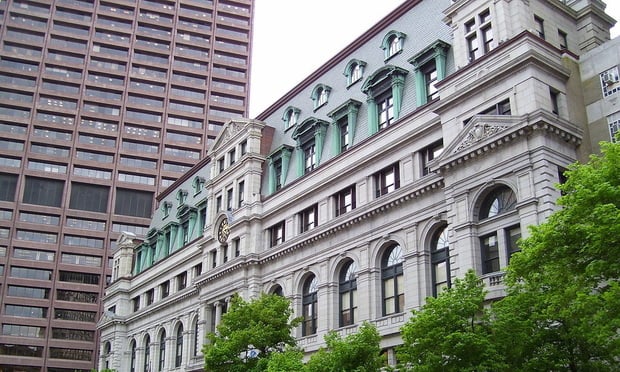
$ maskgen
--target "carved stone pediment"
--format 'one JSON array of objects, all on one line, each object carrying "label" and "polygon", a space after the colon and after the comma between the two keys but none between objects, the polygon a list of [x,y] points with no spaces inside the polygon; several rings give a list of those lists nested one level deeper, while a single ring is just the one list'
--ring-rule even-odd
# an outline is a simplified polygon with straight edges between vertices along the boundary
[{"label": "carved stone pediment", "polygon": [[474,145],[479,142],[487,138],[492,136],[509,128],[509,125],[503,125],[496,123],[491,123],[480,121],[481,122],[474,123],[473,127],[471,127],[459,144],[453,149],[452,153],[456,153]]}]

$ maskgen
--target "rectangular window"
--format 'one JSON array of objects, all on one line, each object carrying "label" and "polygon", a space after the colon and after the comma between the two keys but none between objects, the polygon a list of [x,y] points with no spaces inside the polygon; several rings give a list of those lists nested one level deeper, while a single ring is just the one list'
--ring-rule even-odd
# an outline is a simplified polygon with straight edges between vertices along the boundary
[{"label": "rectangular window", "polygon": [[568,49],[568,38],[567,33],[561,30],[558,30],[558,34],[559,42],[560,49]]},{"label": "rectangular window", "polygon": [[46,318],[48,309],[43,307],[26,306],[6,304],[5,309],[5,315],[12,316],[22,317],[39,318]]},{"label": "rectangular window", "polygon": [[232,210],[233,202],[233,189],[231,188],[227,190],[227,201],[226,199],[227,205],[227,209],[228,211]]},{"label": "rectangular window", "polygon": [[620,77],[618,65],[611,68],[601,73],[600,74],[601,85],[602,85],[603,96],[607,97],[611,95],[620,91]]},{"label": "rectangular window", "polygon": [[177,287],[177,291],[184,289],[187,287],[187,273],[185,272],[178,274],[176,278]]},{"label": "rectangular window", "polygon": [[496,233],[479,238],[480,239],[482,259],[482,273],[485,274],[496,272],[500,270],[499,254],[498,241]]},{"label": "rectangular window", "polygon": [[45,288],[30,287],[9,285],[8,288],[8,296],[21,297],[25,298],[40,299],[49,299],[49,289]]},{"label": "rectangular window", "polygon": [[0,176],[0,201],[7,201],[11,202],[15,201],[15,196],[18,176],[19,175],[2,173]]},{"label": "rectangular window", "polygon": [[307,173],[315,169],[316,165],[316,159],[315,144],[312,140],[312,142],[305,145],[303,149],[304,161],[304,173]]},{"label": "rectangular window", "polygon": [[32,177],[27,176],[24,191],[23,202],[25,203],[32,204],[55,207],[60,207],[62,203],[62,199],[64,186],[64,182],[65,181]]},{"label": "rectangular window", "polygon": [[152,192],[117,188],[116,192],[115,213],[121,215],[133,216],[137,217],[150,218],[152,212],[153,194]]},{"label": "rectangular window", "polygon": [[160,289],[161,299],[163,299],[169,296],[170,284],[170,283],[168,280],[160,285]]},{"label": "rectangular window", "polygon": [[10,276],[14,278],[31,279],[48,281],[52,279],[52,270],[38,269],[26,267],[22,267],[12,266],[10,269]]},{"label": "rectangular window", "polygon": [[612,142],[616,142],[616,136],[617,134],[620,130],[620,112],[617,112],[613,114],[608,116],[607,119],[609,127],[610,139]]},{"label": "rectangular window", "polygon": [[509,261],[511,256],[515,253],[520,251],[520,247],[517,245],[517,241],[521,238],[521,231],[520,226],[514,226],[507,229],[506,230],[507,254]]},{"label": "rectangular window", "polygon": [[551,105],[552,112],[557,115],[559,114],[559,91],[556,90],[550,87],[549,90]]},{"label": "rectangular window", "polygon": [[69,207],[70,209],[74,209],[94,212],[107,213],[108,207],[109,187],[92,184],[77,183],[73,182],[71,185],[71,191]]},{"label": "rectangular window", "polygon": [[541,18],[537,16],[534,16],[535,30],[540,38],[545,39],[544,24],[544,20]]},{"label": "rectangular window", "polygon": [[352,185],[334,195],[335,207],[335,215],[339,216],[352,210],[355,209],[355,185]]},{"label": "rectangular window", "polygon": [[302,233],[310,230],[314,228],[318,225],[318,205],[316,204],[306,209],[299,214],[300,220],[300,232]]},{"label": "rectangular window", "polygon": [[133,312],[137,312],[140,308],[140,297],[135,297],[131,299],[132,306]]},{"label": "rectangular window", "polygon": [[437,78],[437,72],[436,67],[434,63],[430,63],[423,71],[424,75],[424,80],[426,88],[426,102],[429,102],[439,97],[438,89],[436,88]]},{"label": "rectangular window", "polygon": [[245,187],[244,181],[242,181],[238,183],[238,195],[237,204],[238,208],[242,207],[244,203]]},{"label": "rectangular window", "polygon": [[378,197],[385,195],[394,191],[400,187],[399,165],[396,163],[385,168],[378,172],[374,175],[375,187],[375,196]]},{"label": "rectangular window", "polygon": [[96,318],[97,312],[78,310],[54,309],[54,319],[85,322],[94,323],[98,320]]},{"label": "rectangular window", "polygon": [[81,284],[85,284],[98,285],[99,283],[100,275],[96,274],[82,273],[78,272],[64,271],[61,270],[59,274],[59,281],[64,282],[76,283]]},{"label": "rectangular window", "polygon": [[284,242],[285,240],[285,223],[286,222],[282,221],[269,228],[270,247],[273,247]]},{"label": "rectangular window", "polygon": [[273,161],[275,184],[275,189],[276,191],[281,189],[282,187],[282,160],[283,159],[279,158]]},{"label": "rectangular window", "polygon": [[348,121],[349,119],[347,114],[338,120],[338,125],[340,141],[340,153],[345,152],[349,148],[350,144],[350,137]]},{"label": "rectangular window", "polygon": [[146,306],[151,305],[154,301],[154,289],[151,289],[146,292],[145,293],[145,298]]},{"label": "rectangular window", "polygon": [[13,257],[15,258],[33,261],[53,262],[55,257],[54,252],[45,251],[41,250],[29,249],[19,248],[15,247],[13,253]]},{"label": "rectangular window", "polygon": [[382,96],[377,99],[378,111],[378,121],[379,129],[383,129],[391,125],[394,120],[394,108],[393,97],[390,89],[387,95]]},{"label": "rectangular window", "polygon": [[89,292],[77,291],[71,290],[57,289],[57,300],[73,302],[84,303],[97,303],[99,297],[98,293],[93,292]]},{"label": "rectangular window", "polygon": [[429,175],[430,171],[428,164],[433,160],[440,156],[443,151],[443,141],[439,141],[421,150],[422,164],[422,176]]}]

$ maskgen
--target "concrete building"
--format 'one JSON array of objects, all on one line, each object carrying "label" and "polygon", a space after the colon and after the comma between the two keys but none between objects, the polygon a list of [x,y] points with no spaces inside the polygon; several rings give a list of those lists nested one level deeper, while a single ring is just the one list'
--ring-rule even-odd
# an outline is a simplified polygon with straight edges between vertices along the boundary
[{"label": "concrete building", "polygon": [[247,116],[253,9],[253,0],[6,0],[0,2],[0,323],[0,371],[88,371],[97,365],[96,322],[101,312],[101,294],[111,274],[111,256],[121,231],[129,231],[143,236],[148,230],[157,196],[203,157],[227,119]]},{"label": "concrete building", "polygon": [[[565,166],[597,150],[595,139],[611,139],[604,136],[618,93],[604,76],[618,64],[617,50],[604,52],[613,21],[599,0],[561,1],[407,0],[254,119],[229,120],[204,159],[158,197],[158,209],[145,236],[125,235],[115,252],[113,278],[104,298],[105,313],[97,325],[101,331],[100,366],[125,371],[199,371],[203,365],[201,346],[207,333],[214,331],[234,292],[249,300],[262,292],[280,294],[290,299],[296,315],[303,316],[303,324],[294,331],[300,345],[308,355],[323,345],[323,336],[332,329],[343,335],[354,332],[363,320],[377,326],[389,363],[395,363],[394,347],[401,343],[399,330],[416,308],[473,268],[487,285],[489,301],[504,295],[503,271],[517,247],[516,240],[527,235],[527,226],[540,223],[554,211]],[[598,65],[599,53],[609,53],[604,66]]]}]

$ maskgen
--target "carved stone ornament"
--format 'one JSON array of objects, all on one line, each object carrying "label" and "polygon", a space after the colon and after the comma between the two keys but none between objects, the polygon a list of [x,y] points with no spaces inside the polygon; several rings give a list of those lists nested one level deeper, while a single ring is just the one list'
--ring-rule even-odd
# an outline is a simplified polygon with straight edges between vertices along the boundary
[{"label": "carved stone ornament", "polygon": [[455,153],[473,145],[478,142],[508,128],[507,126],[492,125],[485,123],[479,123],[474,126],[464,138],[460,145],[453,151]]},{"label": "carved stone ornament", "polygon": [[228,140],[238,133],[239,132],[244,128],[244,123],[240,123],[232,121],[229,123],[225,133],[224,140]]}]

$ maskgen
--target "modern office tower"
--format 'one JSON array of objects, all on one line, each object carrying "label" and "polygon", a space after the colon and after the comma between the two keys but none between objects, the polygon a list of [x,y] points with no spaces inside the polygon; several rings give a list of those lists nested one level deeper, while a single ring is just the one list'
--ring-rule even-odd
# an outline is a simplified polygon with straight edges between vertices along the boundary
[{"label": "modern office tower", "polygon": [[[399,331],[415,310],[473,269],[485,284],[489,301],[505,295],[504,274],[512,254],[519,250],[518,239],[556,210],[557,183],[563,181],[563,168],[600,150],[596,142],[611,139],[620,126],[619,38],[609,41],[609,28],[615,23],[598,0],[569,1],[551,0],[407,0],[256,117],[228,121],[206,157],[156,198],[159,203],[146,236],[122,235],[114,256],[113,281],[106,289],[103,315],[97,324],[101,332],[99,367],[128,371],[201,371],[204,364],[202,346],[208,333],[216,331],[235,293],[248,300],[264,292],[287,296],[295,315],[304,319],[292,332],[307,357],[325,345],[324,336],[332,330],[343,336],[353,333],[366,320],[377,327],[388,363],[397,364],[395,351],[402,342]],[[250,357],[255,351],[250,344],[240,357]]]},{"label": "modern office tower", "polygon": [[111,273],[111,255],[120,232],[146,233],[157,196],[202,157],[226,120],[247,115],[253,0],[1,0],[0,4],[0,311],[0,371],[87,371],[97,366],[96,322],[101,312],[101,294]]}]

